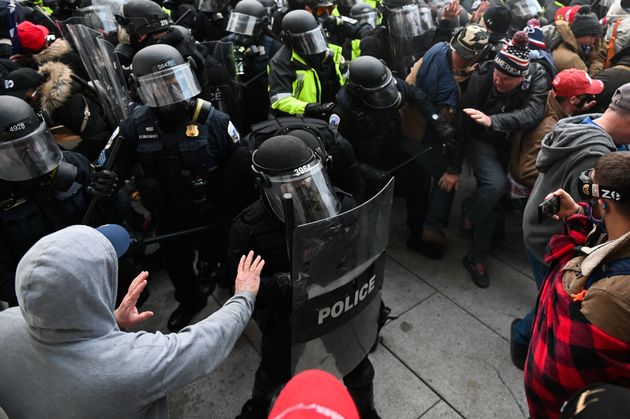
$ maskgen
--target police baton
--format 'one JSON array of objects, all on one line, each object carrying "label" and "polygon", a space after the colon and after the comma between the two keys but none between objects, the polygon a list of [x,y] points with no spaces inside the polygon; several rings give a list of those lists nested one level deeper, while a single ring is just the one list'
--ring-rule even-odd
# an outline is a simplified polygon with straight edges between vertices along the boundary
[{"label": "police baton", "polygon": [[[111,152],[106,161],[105,166],[105,170],[111,170],[117,155],[122,145],[123,137],[118,136],[112,139],[113,143]],[[94,196],[91,200],[84,217],[81,223],[85,225],[90,225],[91,220],[97,204],[99,200],[99,197]]]},{"label": "police baton", "polygon": [[135,247],[145,246],[164,241],[172,240],[177,239],[181,239],[186,237],[193,236],[210,230],[215,226],[211,225],[207,225],[184,230],[177,232],[158,235],[143,240],[135,241],[133,245]]},{"label": "police baton", "polygon": [[187,15],[191,13],[191,9],[187,9],[173,24],[174,25],[178,25]]},{"label": "police baton", "polygon": [[392,169],[391,169],[386,172],[389,176],[395,172],[399,169],[403,167],[426,153],[432,149],[432,147],[428,147],[428,148],[419,153],[415,155],[409,159],[398,165]]}]

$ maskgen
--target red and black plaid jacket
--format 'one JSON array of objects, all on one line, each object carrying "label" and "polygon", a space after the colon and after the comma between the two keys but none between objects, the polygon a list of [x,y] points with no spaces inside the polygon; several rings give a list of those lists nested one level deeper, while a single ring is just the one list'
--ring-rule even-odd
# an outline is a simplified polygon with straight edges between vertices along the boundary
[{"label": "red and black plaid jacket", "polygon": [[531,418],[559,418],[561,405],[578,390],[588,384],[598,382],[607,382],[630,387],[630,345],[604,332],[589,322],[580,312],[581,301],[573,302],[562,285],[563,268],[576,254],[575,247],[585,243],[591,224],[587,217],[582,215],[574,215],[566,221],[571,228],[569,234],[554,236],[550,242],[550,251],[546,257],[546,262],[551,263],[552,268],[540,293],[525,370],[525,387]]}]

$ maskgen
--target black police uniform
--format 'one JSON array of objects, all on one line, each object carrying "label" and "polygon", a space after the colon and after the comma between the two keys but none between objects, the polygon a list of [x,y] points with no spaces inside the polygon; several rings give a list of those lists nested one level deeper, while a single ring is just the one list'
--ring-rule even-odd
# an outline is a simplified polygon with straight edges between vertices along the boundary
[{"label": "black police uniform", "polygon": [[[136,174],[136,185],[140,193],[142,201],[156,218],[158,234],[174,232],[206,224],[212,215],[212,198],[216,185],[221,182],[222,168],[241,143],[239,134],[230,121],[229,116],[213,108],[204,123],[194,123],[188,120],[167,124],[158,120],[153,110],[146,106],[138,106],[121,125],[119,134],[122,138],[122,147],[112,169],[123,178],[128,178],[135,163],[139,163],[142,174]],[[199,308],[206,300],[199,289],[193,267],[195,244],[189,239],[163,241],[161,248],[166,268],[175,287],[175,298],[184,306]],[[200,256],[208,258],[214,257],[215,249],[199,246]]]},{"label": "black police uniform", "polygon": [[[404,138],[401,129],[401,119],[397,108],[385,109],[373,109],[352,97],[348,92],[348,86],[344,86],[337,95],[337,105],[334,112],[340,116],[339,132],[351,142],[358,160],[378,169],[390,170],[426,149],[424,145]],[[431,178],[417,158],[392,173],[396,178],[396,191],[406,198],[407,210],[407,224],[412,235],[420,235],[427,208],[427,198],[431,183]],[[403,101],[424,107],[429,101],[421,90],[407,85],[403,80],[398,80],[396,86],[401,94]],[[377,183],[371,187],[374,194],[382,185],[384,174],[378,177],[367,178],[368,185]]]},{"label": "black police uniform", "polygon": [[[252,125],[267,119],[269,115],[270,107],[268,92],[268,81],[267,68],[271,59],[283,45],[269,35],[264,34],[257,38],[253,46],[243,47],[241,51],[235,51],[237,64],[238,70],[243,72],[237,78],[240,88],[240,106],[242,125],[242,133],[246,135]],[[231,34],[221,40],[225,42],[235,42],[237,38],[236,34]]]},{"label": "black police uniform", "polygon": [[[259,200],[248,207],[235,219],[230,231],[229,258],[235,267],[242,253],[252,250],[266,261],[257,298],[254,316],[262,332],[261,351],[261,362],[256,372],[252,397],[245,405],[239,418],[244,419],[265,418],[272,398],[291,377],[291,327],[290,323],[291,311],[291,290],[287,274],[290,270],[284,232],[284,224],[273,215],[263,202]],[[374,369],[367,355],[356,368],[344,377],[344,382],[354,399],[362,418],[379,418],[373,407],[373,387]],[[349,195],[337,189],[336,192],[343,212],[354,207],[354,202]]]},{"label": "black police uniform", "polygon": [[77,168],[76,178],[68,190],[64,192],[55,191],[52,185],[27,187],[15,182],[0,181],[0,300],[6,301],[13,305],[18,305],[15,293],[15,273],[18,263],[27,250],[40,239],[45,236],[73,224],[80,224],[86,208],[86,197],[84,187],[88,185],[90,178],[90,166],[88,160],[79,154],[71,152],[63,152],[63,161]]}]

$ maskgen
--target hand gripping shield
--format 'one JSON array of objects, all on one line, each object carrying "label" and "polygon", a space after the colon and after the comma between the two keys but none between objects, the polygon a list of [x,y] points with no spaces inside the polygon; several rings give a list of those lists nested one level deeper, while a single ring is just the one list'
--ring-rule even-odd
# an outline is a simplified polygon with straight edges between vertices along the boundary
[{"label": "hand gripping shield", "polygon": [[292,375],[307,369],[321,369],[342,377],[355,368],[368,353],[377,338],[377,327],[384,271],[384,252],[387,245],[394,186],[393,179],[375,197],[358,207],[334,217],[298,226],[293,232],[292,261],[292,288],[291,358]]}]

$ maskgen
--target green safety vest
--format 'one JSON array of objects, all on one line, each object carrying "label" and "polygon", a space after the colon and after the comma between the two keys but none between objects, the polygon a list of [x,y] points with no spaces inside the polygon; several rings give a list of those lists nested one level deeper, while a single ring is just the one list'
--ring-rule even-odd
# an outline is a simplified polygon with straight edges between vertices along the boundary
[{"label": "green safety vest", "polygon": [[[300,68],[295,70],[295,79],[292,83],[292,94],[279,94],[272,98],[271,108],[279,110],[288,114],[303,114],[307,105],[313,103],[320,103],[321,97],[321,84],[316,70],[312,68]],[[328,48],[332,50],[336,73],[340,85],[343,86],[346,80],[346,74],[342,73],[341,66],[344,62],[342,52],[342,48],[333,44],[328,44]],[[299,63],[305,66],[309,65],[293,50],[290,61]]]}]

